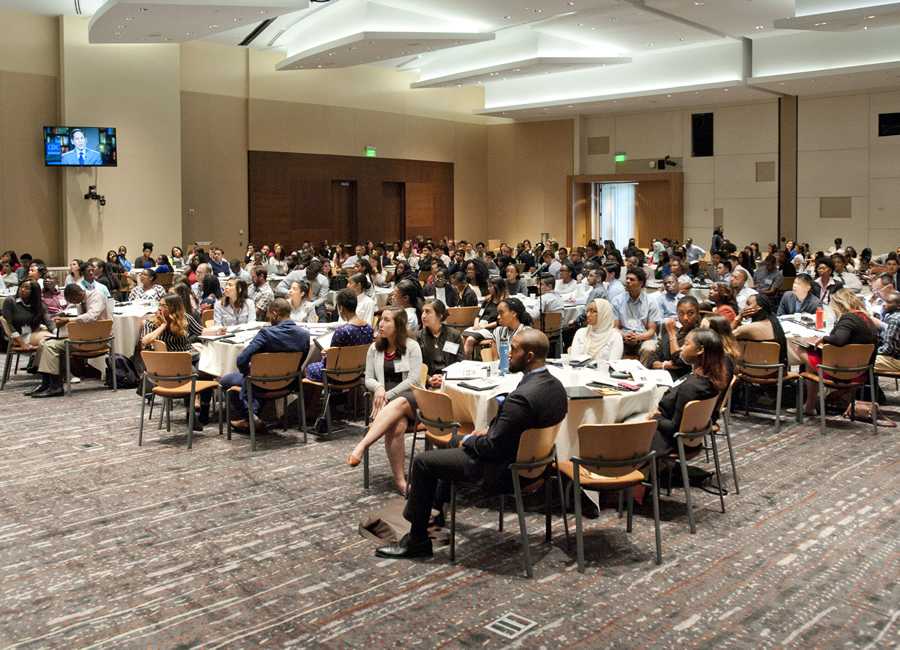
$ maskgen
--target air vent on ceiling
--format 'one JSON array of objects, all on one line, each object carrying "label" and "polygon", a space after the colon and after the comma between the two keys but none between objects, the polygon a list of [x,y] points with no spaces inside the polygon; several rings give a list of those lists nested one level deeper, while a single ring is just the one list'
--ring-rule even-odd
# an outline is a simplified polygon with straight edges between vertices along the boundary
[{"label": "air vent on ceiling", "polygon": [[255,28],[240,42],[239,46],[248,46],[266,29],[275,21],[274,17],[263,21]]}]

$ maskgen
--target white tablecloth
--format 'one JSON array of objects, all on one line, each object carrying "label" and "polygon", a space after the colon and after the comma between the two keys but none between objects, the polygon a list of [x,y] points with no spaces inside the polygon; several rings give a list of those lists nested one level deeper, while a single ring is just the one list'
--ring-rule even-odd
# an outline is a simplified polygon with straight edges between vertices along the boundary
[{"label": "white tablecloth", "polygon": [[130,357],[134,352],[140,336],[146,315],[154,313],[157,309],[156,305],[140,304],[137,303],[115,308],[113,318],[114,352]]},{"label": "white tablecloth", "polygon": [[[389,303],[393,289],[389,287],[375,287],[373,299],[376,304],[376,311],[383,310]],[[331,306],[335,305],[338,291],[330,291],[327,298],[326,303]]]},{"label": "white tablecloth", "polygon": [[[572,299],[565,295],[562,298],[564,306],[562,318],[562,326],[565,327],[575,321],[586,310],[585,301],[585,297],[581,296],[577,298]],[[520,299],[528,312],[534,317],[539,312],[541,303],[537,297],[529,296],[525,296],[520,294],[513,297]]]},{"label": "white tablecloth", "polygon": [[[562,424],[556,440],[558,458],[565,459],[577,454],[579,449],[577,431],[580,424],[611,423],[622,422],[634,416],[653,412],[666,389],[650,382],[635,392],[624,392],[617,395],[587,400],[570,400],[568,413]],[[486,430],[497,411],[495,396],[513,391],[522,378],[521,374],[493,378],[501,383],[494,390],[476,391],[462,387],[458,381],[447,381],[443,389],[453,400],[454,417],[462,421],[474,423],[476,430]],[[604,377],[604,373],[599,370],[547,367],[566,387],[583,386],[596,378]]]}]

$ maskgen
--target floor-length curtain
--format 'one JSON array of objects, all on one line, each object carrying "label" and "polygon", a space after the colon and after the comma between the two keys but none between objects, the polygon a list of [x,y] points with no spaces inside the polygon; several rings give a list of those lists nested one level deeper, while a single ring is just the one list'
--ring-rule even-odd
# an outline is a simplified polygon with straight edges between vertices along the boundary
[{"label": "floor-length curtain", "polygon": [[602,210],[601,219],[603,240],[612,240],[621,251],[626,247],[630,238],[634,237],[635,227],[635,183],[602,183],[601,188]]}]

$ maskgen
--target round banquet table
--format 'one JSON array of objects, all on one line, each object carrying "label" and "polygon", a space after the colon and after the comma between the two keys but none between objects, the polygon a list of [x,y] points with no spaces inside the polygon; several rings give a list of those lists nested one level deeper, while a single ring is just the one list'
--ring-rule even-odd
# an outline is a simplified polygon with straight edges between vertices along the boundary
[{"label": "round banquet table", "polygon": [[[557,454],[560,459],[567,459],[579,453],[578,428],[581,424],[603,424],[623,422],[636,416],[648,415],[654,411],[666,389],[649,382],[635,392],[627,392],[595,399],[569,400],[567,417],[562,422],[556,441]],[[476,430],[486,430],[497,411],[496,396],[510,392],[515,389],[521,379],[521,373],[500,377],[491,377],[500,384],[492,390],[476,391],[461,386],[459,381],[445,381],[443,391],[449,395],[453,402],[454,417],[463,422],[473,422]],[[561,368],[548,365],[549,371],[562,382],[565,387],[584,386],[593,379],[604,377],[603,371],[565,367]]]},{"label": "round banquet table", "polygon": [[156,305],[140,303],[128,305],[114,308],[112,332],[115,338],[113,348],[116,353],[129,357],[133,355],[139,340],[146,315],[154,313],[157,309]]},{"label": "round banquet table", "polygon": [[[585,296],[580,295],[573,300],[563,295],[562,327],[566,327],[576,320],[586,310],[585,301]],[[520,295],[513,296],[520,299],[528,312],[534,318],[536,314],[539,316],[540,302],[538,298],[533,296]]]}]

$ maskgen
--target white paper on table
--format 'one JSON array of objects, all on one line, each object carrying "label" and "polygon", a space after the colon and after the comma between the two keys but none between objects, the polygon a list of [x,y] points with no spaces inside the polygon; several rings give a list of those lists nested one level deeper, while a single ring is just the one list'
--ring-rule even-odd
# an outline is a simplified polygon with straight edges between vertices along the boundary
[{"label": "white paper on table", "polygon": [[636,379],[635,373],[640,374],[647,370],[639,360],[633,359],[621,359],[619,360],[611,361],[610,365],[612,369],[619,372],[631,374]]},{"label": "white paper on table", "polygon": [[641,381],[641,383],[652,382],[659,386],[671,387],[674,383],[670,372],[663,369],[644,369],[645,379]]},{"label": "white paper on table", "polygon": [[469,360],[463,360],[446,366],[444,370],[445,375],[448,380],[464,380],[480,378],[486,378],[488,371],[488,365],[483,363]]}]

